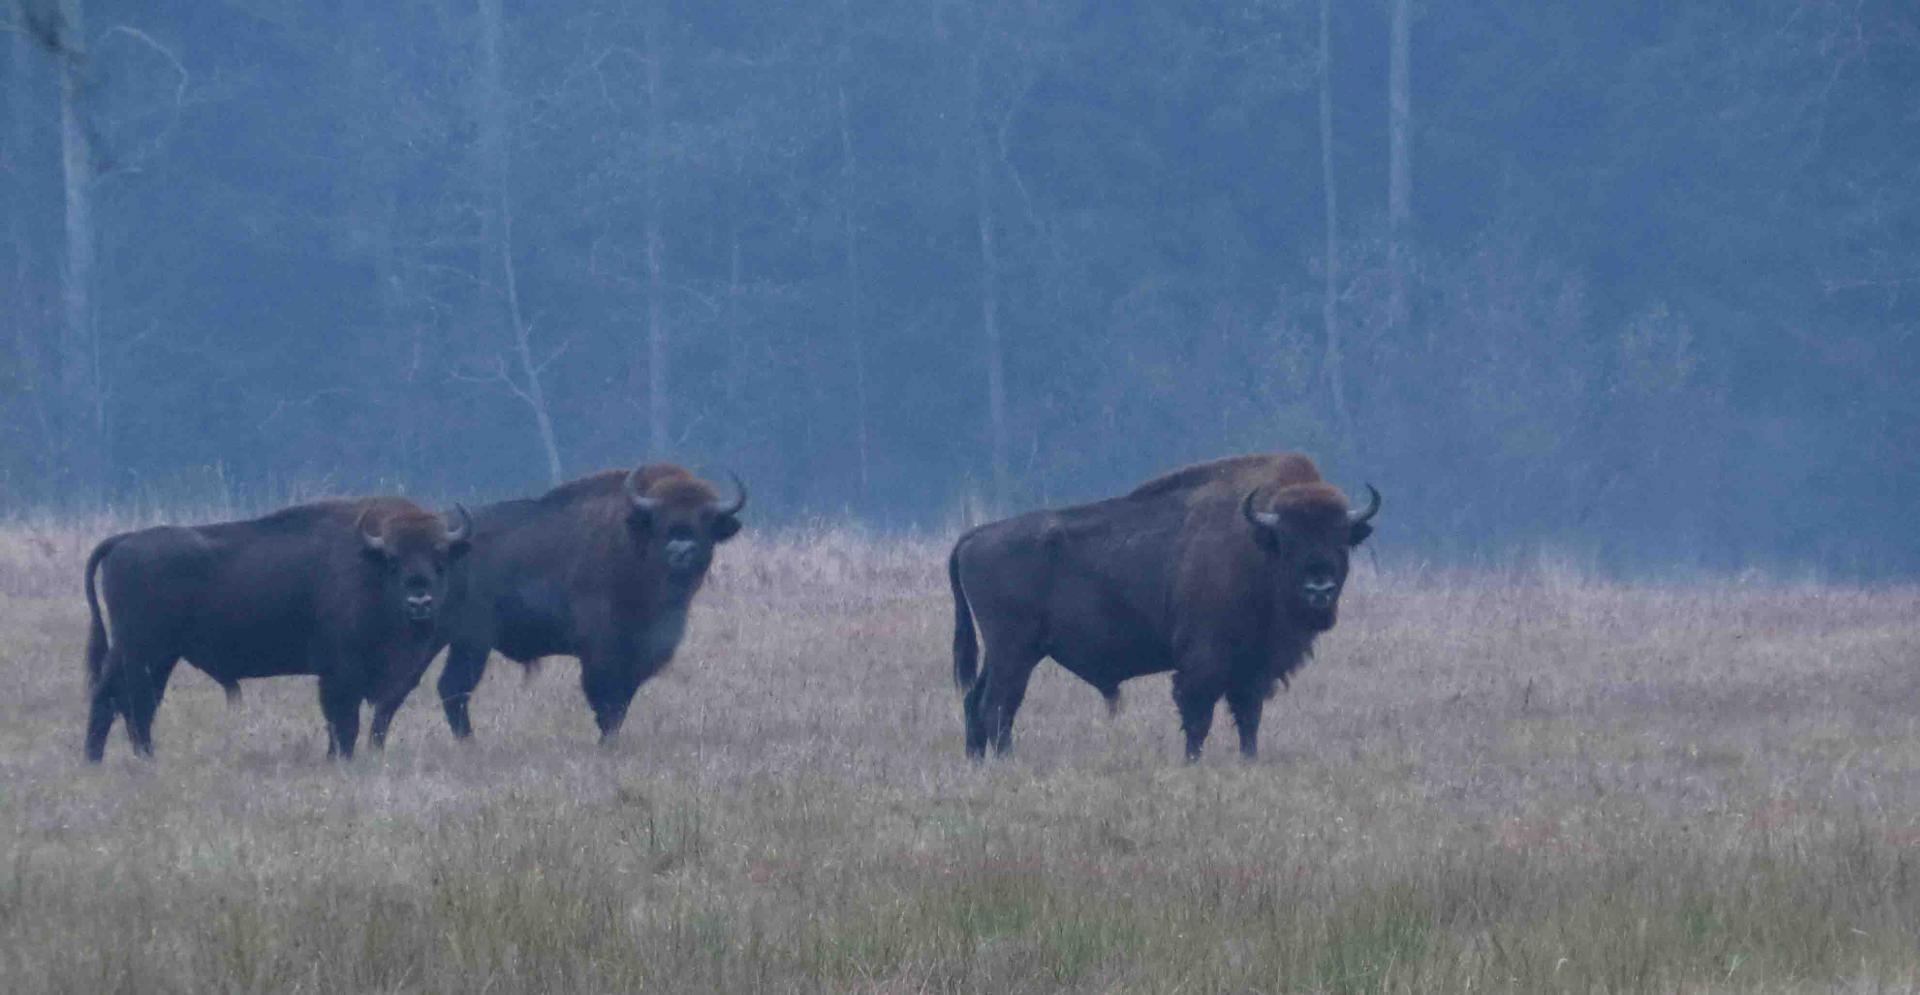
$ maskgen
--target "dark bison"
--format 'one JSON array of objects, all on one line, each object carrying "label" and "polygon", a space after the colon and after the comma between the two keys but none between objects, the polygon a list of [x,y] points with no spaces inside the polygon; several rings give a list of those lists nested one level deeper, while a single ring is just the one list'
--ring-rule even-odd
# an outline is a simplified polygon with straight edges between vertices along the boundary
[{"label": "dark bison", "polygon": [[503,502],[479,508],[474,515],[476,550],[463,571],[467,587],[446,631],[451,646],[438,686],[448,723],[457,737],[471,736],[468,702],[483,675],[490,649],[525,665],[554,654],[579,658],[582,688],[605,742],[617,735],[637,688],[667,665],[681,640],[690,603],[704,581],[715,545],[736,535],[747,494],[736,476],[733,499],[722,502],[712,486],[675,464],[650,464],[630,471],[609,470],[561,485],[539,498]]},{"label": "dark bison", "polygon": [[[955,607],[954,678],[964,692],[967,754],[982,758],[990,740],[1004,754],[1034,666],[1047,656],[1092,685],[1113,705],[1123,680],[1170,670],[1189,760],[1198,759],[1220,697],[1227,698],[1246,758],[1255,757],[1262,703],[1308,657],[1314,637],[1333,626],[1352,548],[1368,536],[1381,499],[1370,485],[1368,507],[1352,513],[1342,493],[1322,481],[1311,459],[1295,453],[1236,457],[1191,466],[1148,482],[1125,496],[1076,507],[1035,512],[976,528],[959,538],[948,561]],[[984,671],[978,671],[975,620],[986,647]]]},{"label": "dark bison", "polygon": [[467,549],[471,522],[460,508],[454,525],[400,497],[306,503],[249,521],[196,526],[163,526],[108,537],[94,549],[85,566],[85,587],[91,618],[87,655],[91,704],[84,748],[89,761],[99,762],[114,718],[123,716],[135,752],[152,755],[151,724],[173,670],[182,657],[234,695],[242,678],[317,674],[321,707],[329,730],[329,754],[350,758],[355,748],[363,700],[375,705],[369,742],[382,747],[392,717],[431,661],[436,620],[445,604],[450,570]]}]

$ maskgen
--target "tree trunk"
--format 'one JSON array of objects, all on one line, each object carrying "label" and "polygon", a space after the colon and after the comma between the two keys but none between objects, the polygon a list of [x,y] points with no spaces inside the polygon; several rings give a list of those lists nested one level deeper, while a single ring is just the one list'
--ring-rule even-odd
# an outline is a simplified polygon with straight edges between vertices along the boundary
[{"label": "tree trunk", "polygon": [[22,398],[20,412],[31,424],[32,451],[22,454],[21,475],[38,485],[35,499],[47,495],[47,460],[57,442],[47,407],[47,329],[45,302],[36,282],[35,193],[45,193],[34,180],[32,157],[28,153],[33,144],[31,100],[34,92],[33,67],[38,63],[27,31],[14,31],[7,87],[8,130],[6,156],[14,174],[6,178],[5,208],[11,261],[6,311],[11,314],[13,345]]},{"label": "tree trunk", "polygon": [[1388,207],[1389,319],[1393,328],[1403,329],[1408,319],[1406,292],[1411,214],[1410,113],[1410,56],[1411,0],[1391,0],[1391,11],[1388,96],[1389,104],[1389,176]]},{"label": "tree trunk", "polygon": [[99,385],[99,358],[92,299],[95,244],[92,197],[94,182],[93,151],[86,119],[87,61],[81,0],[60,0],[56,58],[59,69],[66,247],[60,344],[58,355],[63,434],[67,471],[74,490],[89,497],[101,497],[105,487],[104,412]]},{"label": "tree trunk", "polygon": [[502,63],[503,21],[502,0],[478,0],[477,9],[480,32],[480,67],[477,79],[476,107],[482,190],[485,205],[482,220],[486,252],[491,255],[502,241],[509,170],[504,101],[504,72]]},{"label": "tree trunk", "polygon": [[723,375],[721,380],[723,443],[728,450],[737,452],[739,447],[739,432],[733,426],[741,424],[740,405],[740,389],[741,363],[739,354],[742,328],[741,302],[743,297],[742,230],[738,203],[734,207],[730,234],[728,286],[723,324],[725,334]]},{"label": "tree trunk", "polygon": [[[372,272],[372,292],[379,337],[393,336],[405,328],[406,362],[395,401],[393,449],[404,480],[418,486],[421,480],[419,455],[425,450],[422,428],[428,421],[421,410],[425,401],[419,380],[424,356],[417,323],[407,320],[401,290],[402,280],[396,243],[399,205],[397,191],[385,185],[356,194],[352,207],[356,215],[353,222],[369,231],[369,243],[366,247]],[[364,111],[370,106],[362,100],[355,108]]]},{"label": "tree trunk", "polygon": [[999,263],[995,243],[991,169],[984,126],[976,121],[974,139],[974,179],[977,223],[982,269],[980,302],[987,374],[987,394],[992,461],[994,514],[1004,513],[1010,503],[1009,444],[1003,363],[1003,344],[998,320],[999,304]]},{"label": "tree trunk", "polygon": [[644,231],[647,281],[649,454],[655,460],[667,458],[672,447],[670,428],[668,331],[664,309],[665,286],[661,224],[660,180],[661,160],[661,30],[659,10],[662,0],[648,0],[643,19],[646,103],[644,191],[645,203]]},{"label": "tree trunk", "polygon": [[1337,310],[1339,267],[1337,192],[1332,140],[1332,89],[1331,0],[1320,0],[1319,13],[1320,70],[1319,89],[1319,126],[1325,221],[1325,253],[1322,309],[1325,343],[1323,370],[1332,399],[1339,430],[1350,445],[1354,438],[1354,430],[1346,400],[1341,333]]},{"label": "tree trunk", "polygon": [[487,207],[484,213],[483,241],[500,268],[508,330],[509,349],[520,374],[519,384],[502,370],[506,385],[530,410],[546,462],[551,484],[558,484],[563,478],[563,470],[550,412],[542,384],[543,364],[534,358],[528,326],[521,306],[513,248],[509,158],[502,57],[503,20],[502,0],[478,0],[482,59],[478,113],[481,162]]},{"label": "tree trunk", "polygon": [[852,66],[851,39],[852,24],[846,0],[841,0],[839,7],[841,26],[839,75],[836,79],[836,113],[842,156],[842,237],[844,285],[843,320],[849,340],[855,387],[856,449],[859,497],[863,506],[870,496],[870,451],[868,391],[855,205],[858,192],[857,166],[852,138],[847,82]]}]

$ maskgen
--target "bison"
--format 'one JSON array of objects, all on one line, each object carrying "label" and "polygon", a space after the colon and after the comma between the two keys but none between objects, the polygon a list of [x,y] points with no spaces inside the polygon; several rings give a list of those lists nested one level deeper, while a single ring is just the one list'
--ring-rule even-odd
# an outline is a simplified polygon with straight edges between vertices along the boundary
[{"label": "bison", "polygon": [[86,562],[84,582],[91,619],[87,651],[90,699],[84,754],[99,763],[114,719],[124,717],[132,748],[143,757],[153,755],[151,724],[175,665],[184,658],[234,695],[242,678],[317,674],[321,709],[329,729],[329,756],[351,758],[358,738],[361,702],[374,704],[369,743],[381,748],[393,716],[431,661],[436,623],[446,604],[449,575],[469,547],[470,519],[457,505],[455,525],[401,497],[307,503],[247,521],[195,526],[163,526],[110,536],[97,545]]},{"label": "bison", "polygon": [[712,486],[675,464],[650,464],[629,471],[609,470],[564,484],[538,498],[507,501],[479,508],[474,515],[476,550],[465,567],[465,594],[446,631],[451,646],[437,687],[448,722],[457,738],[470,737],[469,699],[482,678],[491,650],[527,666],[548,655],[572,655],[581,661],[581,685],[605,743],[616,737],[638,687],[668,664],[681,640],[691,600],[704,581],[715,547],[738,533],[748,492],[734,476],[735,497],[722,502]]},{"label": "bison", "polygon": [[[1034,667],[1048,656],[1116,702],[1121,681],[1170,670],[1189,761],[1198,760],[1220,697],[1227,698],[1245,758],[1254,759],[1263,702],[1309,656],[1314,637],[1335,625],[1338,599],[1348,572],[1349,550],[1367,538],[1381,499],[1370,484],[1368,507],[1353,513],[1342,493],[1323,482],[1312,460],[1297,453],[1235,457],[1187,467],[1144,484],[1124,496],[1080,506],[1034,512],[972,529],[957,541],[947,563],[955,611],[954,677],[964,696],[966,752],[980,760],[991,742],[1000,754],[1011,748],[1012,728]],[[985,646],[985,669],[979,669],[975,622]]]}]

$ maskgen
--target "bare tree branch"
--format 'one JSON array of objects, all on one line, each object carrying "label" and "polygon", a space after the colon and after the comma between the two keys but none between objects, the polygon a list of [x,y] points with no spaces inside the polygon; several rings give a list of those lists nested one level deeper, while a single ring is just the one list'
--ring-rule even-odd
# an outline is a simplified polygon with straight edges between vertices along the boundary
[{"label": "bare tree branch", "polygon": [[147,162],[159,153],[177,127],[186,105],[191,76],[184,65],[174,52],[142,30],[120,23],[103,32],[95,45],[96,49],[111,37],[118,35],[129,37],[152,49],[168,61],[177,77],[171,112],[165,125],[155,136],[128,156],[117,158],[107,165],[112,173],[136,173],[141,171]]}]

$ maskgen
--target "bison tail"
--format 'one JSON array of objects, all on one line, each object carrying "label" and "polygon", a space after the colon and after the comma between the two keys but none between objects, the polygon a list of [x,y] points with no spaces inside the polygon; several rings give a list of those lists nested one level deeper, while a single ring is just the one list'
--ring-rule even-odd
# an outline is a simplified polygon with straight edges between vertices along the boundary
[{"label": "bison tail", "polygon": [[118,542],[121,536],[112,536],[97,544],[86,562],[84,577],[85,594],[90,614],[90,621],[86,654],[88,685],[90,692],[98,686],[103,674],[104,662],[109,650],[108,636],[103,620],[96,589],[96,575],[99,564]]},{"label": "bison tail", "polygon": [[957,542],[947,564],[954,605],[953,676],[957,687],[963,691],[969,690],[976,681],[978,669],[978,645],[971,612],[959,573],[959,555],[961,544]]}]

